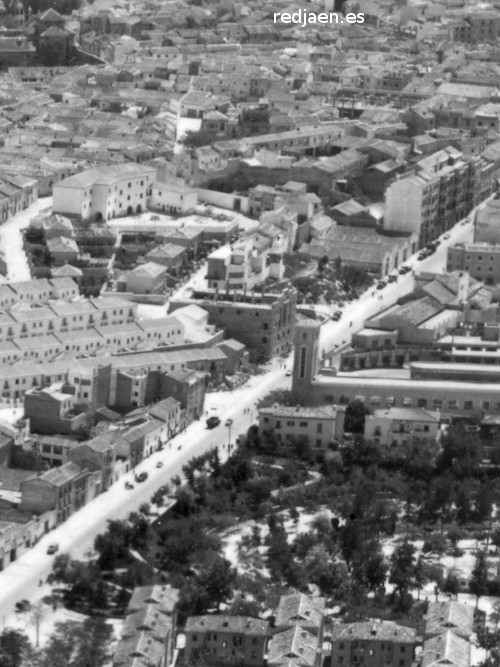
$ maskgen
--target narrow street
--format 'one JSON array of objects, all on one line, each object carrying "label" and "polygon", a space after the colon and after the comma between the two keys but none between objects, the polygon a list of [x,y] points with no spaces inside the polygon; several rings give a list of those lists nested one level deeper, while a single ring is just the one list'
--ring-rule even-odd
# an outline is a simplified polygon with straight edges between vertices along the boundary
[{"label": "narrow street", "polygon": [[37,200],[33,205],[15,215],[4,223],[0,228],[0,249],[4,252],[8,270],[8,281],[19,281],[30,280],[31,277],[27,259],[23,248],[21,230],[29,226],[31,219],[37,216],[42,210],[51,208],[52,202],[52,197],[46,197]]}]

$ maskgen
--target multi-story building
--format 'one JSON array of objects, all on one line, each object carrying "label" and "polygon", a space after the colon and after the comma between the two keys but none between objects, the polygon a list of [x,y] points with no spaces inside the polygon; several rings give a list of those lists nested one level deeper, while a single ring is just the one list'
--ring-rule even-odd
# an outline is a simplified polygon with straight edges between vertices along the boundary
[{"label": "multi-story building", "polygon": [[471,44],[482,44],[488,42],[496,42],[500,36],[500,13],[492,10],[473,10],[464,14],[458,21],[451,26],[451,30],[453,41],[470,43]]},{"label": "multi-story building", "polygon": [[163,211],[162,212],[178,214],[186,214],[195,212],[198,198],[196,190],[182,185],[156,182],[152,185],[149,203],[150,208]]},{"label": "multi-story building", "polygon": [[320,667],[322,663],[322,659],[321,646],[318,642],[318,638],[312,633],[298,625],[292,627],[278,632],[271,637],[269,644],[269,649],[267,663],[270,667],[283,667],[290,664],[297,664],[303,667]]},{"label": "multi-story building", "polygon": [[325,616],[326,598],[315,596],[310,596],[299,593],[295,594],[281,596],[276,612],[274,626],[276,629],[283,630],[297,625],[318,637],[318,642],[321,646],[323,639]]},{"label": "multi-story building", "polygon": [[476,610],[472,606],[454,601],[448,601],[446,602],[430,602],[424,619],[425,625],[425,637],[427,638],[443,634],[450,630],[456,635],[470,641],[473,632],[477,629],[477,617]]},{"label": "multi-story building", "polygon": [[214,615],[188,617],[185,628],[185,656],[187,662],[201,658],[209,665],[237,664],[243,667],[261,667],[264,661],[269,630],[269,622],[251,617]]},{"label": "multi-story building", "polygon": [[96,437],[90,440],[85,441],[72,448],[69,454],[70,461],[80,466],[86,466],[99,473],[100,483],[99,491],[105,491],[111,486],[114,481],[114,468],[116,457],[116,445],[115,443],[116,433],[111,431]]},{"label": "multi-story building", "polygon": [[26,391],[24,398],[24,417],[30,420],[32,432],[52,434],[66,434],[82,432],[86,423],[86,415],[75,411],[75,388],[59,383],[40,389],[36,388]]},{"label": "multi-story building", "polygon": [[207,374],[203,372],[186,369],[176,370],[164,374],[161,379],[161,395],[165,397],[171,397],[180,402],[187,423],[200,418],[204,413],[204,406]]},{"label": "multi-story building", "polygon": [[85,220],[105,221],[121,215],[130,215],[144,210],[151,194],[151,189],[156,177],[156,168],[133,162],[91,169],[62,180],[55,184],[53,190],[53,212],[75,217]]},{"label": "multi-story building", "polygon": [[429,638],[424,641],[421,654],[421,667],[437,667],[442,664],[460,667],[469,667],[471,659],[471,645],[469,641],[460,637],[450,630]]},{"label": "multi-story building", "polygon": [[414,443],[436,443],[440,426],[440,418],[439,413],[432,413],[423,409],[413,408],[398,408],[392,407],[384,410],[380,409],[374,410],[373,415],[366,415],[364,435],[365,440],[374,442],[385,447],[399,447]]},{"label": "multi-story building", "polygon": [[500,283],[500,245],[480,242],[468,244],[460,243],[448,248],[447,251],[447,271],[466,270],[472,278],[479,280],[488,285],[495,285]]},{"label": "multi-story building", "polygon": [[149,408],[148,413],[157,420],[164,422],[166,429],[166,440],[169,440],[180,431],[184,421],[184,413],[180,402],[173,397],[169,397],[160,401]]},{"label": "multi-story building", "polygon": [[6,518],[0,517],[0,571],[3,571],[8,565],[17,560],[18,557],[36,543],[46,533],[57,526],[57,510],[50,510],[41,513],[35,512],[28,513],[16,510],[10,510]]},{"label": "multi-story building", "polygon": [[436,364],[412,363],[412,370],[404,377],[392,377],[381,369],[378,377],[339,373],[328,367],[320,368],[319,351],[319,334],[320,324],[311,320],[296,325],[295,350],[292,390],[294,400],[304,405],[345,405],[354,400],[360,400],[371,410],[383,407],[420,408],[425,410],[440,411],[442,420],[458,416],[477,418],[484,414],[500,415],[499,384],[492,377],[492,365],[484,366],[480,375],[478,369],[471,369],[467,365],[446,363]]},{"label": "multi-story building", "polygon": [[297,293],[295,289],[287,288],[280,295],[274,294],[251,295],[238,292],[222,294],[216,291],[195,292],[190,300],[170,301],[171,311],[184,306],[194,304],[198,305],[209,313],[209,323],[225,330],[227,337],[234,338],[248,347],[251,361],[264,362],[278,355],[285,355],[291,350],[295,321]]},{"label": "multi-story building", "polygon": [[139,265],[130,271],[127,276],[126,283],[126,290],[134,294],[162,294],[165,292],[167,275],[167,269],[164,265],[150,261]]},{"label": "multi-story building", "polygon": [[247,239],[231,246],[224,246],[212,252],[208,257],[207,280],[209,288],[222,289],[252,290],[268,278],[273,277],[279,280],[283,277],[284,267],[282,261],[271,263],[267,247],[263,250],[258,244],[254,244],[252,239]]},{"label": "multi-story building", "polygon": [[68,454],[72,447],[77,444],[75,440],[72,440],[58,436],[42,436],[37,439],[35,446],[38,457],[51,468],[60,466],[68,462],[69,458]]},{"label": "multi-story building", "polygon": [[415,629],[399,625],[393,622],[378,620],[346,624],[338,624],[334,626],[331,635],[332,650],[331,657],[331,667],[348,666],[361,664],[367,667],[378,667],[382,665],[390,667],[411,667],[414,657],[414,652],[417,639]]},{"label": "multi-story building", "polygon": [[124,665],[153,665],[157,667],[168,667],[172,662],[176,624],[177,605],[179,597],[179,591],[168,585],[152,585],[136,587],[128,605],[120,640],[117,645],[113,657],[113,667],[120,667]]},{"label": "multi-story building", "polygon": [[461,152],[450,146],[421,160],[415,165],[414,173],[397,179],[388,186],[385,195],[385,204],[384,229],[390,232],[418,233],[420,245],[425,245],[449,229],[458,221],[463,218],[476,206],[494,192],[496,171],[494,163],[480,156],[465,159]]},{"label": "multi-story building", "polygon": [[57,513],[57,524],[65,521],[69,516],[82,507],[92,498],[95,488],[92,483],[94,477],[86,468],[82,468],[74,462],[70,462],[41,474],[36,474],[21,482],[21,492],[22,496],[21,509],[36,514],[40,514],[54,509]]},{"label": "multi-story building", "polygon": [[274,406],[270,408],[263,408],[259,410],[259,433],[261,437],[272,433],[282,445],[291,445],[301,440],[306,440],[310,446],[317,448],[325,448],[331,443],[342,438],[345,414],[345,408],[333,406],[311,407],[302,407]]},{"label": "multi-story building", "polygon": [[474,223],[474,244],[479,243],[497,244],[500,243],[500,199],[492,198],[476,211]]}]

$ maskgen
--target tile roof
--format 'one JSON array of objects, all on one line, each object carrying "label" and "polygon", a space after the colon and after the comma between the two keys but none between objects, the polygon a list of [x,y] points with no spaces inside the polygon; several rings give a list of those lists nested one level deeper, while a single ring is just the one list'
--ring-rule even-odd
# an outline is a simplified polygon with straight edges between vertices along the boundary
[{"label": "tile roof", "polygon": [[192,616],[187,619],[185,630],[187,632],[197,632],[201,633],[218,631],[232,633],[254,635],[267,635],[269,628],[269,622],[263,620],[245,616],[206,615],[202,616]]},{"label": "tile roof", "polygon": [[456,634],[464,638],[469,639],[473,631],[474,617],[474,608],[468,605],[453,601],[448,602],[435,602],[429,604],[427,613],[425,617],[425,635],[429,636],[441,634],[447,630],[451,630]]},{"label": "tile roof", "polygon": [[296,626],[287,630],[278,633],[273,636],[269,643],[268,660],[268,665],[280,665],[287,664],[287,660],[293,659],[296,665],[303,667],[315,667],[319,649],[317,637],[299,626]]},{"label": "tile roof", "polygon": [[[323,613],[326,603],[326,599],[321,597],[314,597],[300,594],[281,596],[279,604],[276,612],[275,623],[275,627],[283,627],[297,624],[302,627],[320,629],[323,623]],[[335,416],[336,410],[324,409],[315,409],[319,412],[323,412],[330,417]],[[303,413],[301,408],[300,416],[305,416]]]},{"label": "tile roof", "polygon": [[376,620],[377,621],[370,621],[335,625],[332,631],[332,640],[336,641],[344,639],[355,640],[372,640],[376,639],[384,641],[391,641],[401,643],[415,643],[416,639],[416,629],[399,625],[393,622]]},{"label": "tile roof", "polygon": [[425,640],[422,648],[421,659],[421,667],[440,667],[444,665],[451,667],[469,667],[471,656],[471,644],[466,640],[456,635],[449,630],[441,634]]},{"label": "tile roof", "polygon": [[69,462],[59,467],[53,468],[40,475],[34,475],[25,481],[31,481],[37,479],[48,483],[54,486],[62,486],[74,479],[81,476],[83,471],[78,465],[72,462]]},{"label": "tile roof", "polygon": [[155,277],[160,275],[166,272],[166,267],[160,264],[153,262],[147,262],[147,263],[140,265],[136,267],[130,271],[129,276],[144,276]]}]

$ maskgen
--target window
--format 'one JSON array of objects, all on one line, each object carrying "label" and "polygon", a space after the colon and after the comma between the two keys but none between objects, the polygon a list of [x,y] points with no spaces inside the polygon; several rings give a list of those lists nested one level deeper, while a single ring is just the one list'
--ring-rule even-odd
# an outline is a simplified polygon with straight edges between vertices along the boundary
[{"label": "window", "polygon": [[473,401],[468,400],[470,401],[464,401],[464,409],[467,410],[472,410],[473,408]]},{"label": "window", "polygon": [[306,421],[301,421],[300,423],[299,421],[299,426],[304,428],[308,426],[308,422]]},{"label": "window", "polygon": [[322,446],[322,442],[321,439],[316,439],[316,447],[320,447]]},{"label": "window", "polygon": [[427,400],[424,398],[419,398],[417,402],[417,406],[420,408],[426,408],[427,406]]},{"label": "window", "polygon": [[265,343],[263,344],[267,343],[267,337],[263,337],[262,339],[262,343]]},{"label": "window", "polygon": [[287,421],[287,426],[290,427],[294,427],[295,425],[295,421]]},{"label": "window", "polygon": [[193,636],[192,638],[194,643],[195,642],[197,641],[197,635],[196,634],[194,635]]},{"label": "window", "polygon": [[489,410],[490,408],[490,402],[488,401],[483,401],[482,404],[482,409],[485,410]]},{"label": "window", "polygon": [[317,434],[322,434],[323,430],[323,425],[324,424],[320,423],[318,425],[317,423],[317,428],[316,430]]}]

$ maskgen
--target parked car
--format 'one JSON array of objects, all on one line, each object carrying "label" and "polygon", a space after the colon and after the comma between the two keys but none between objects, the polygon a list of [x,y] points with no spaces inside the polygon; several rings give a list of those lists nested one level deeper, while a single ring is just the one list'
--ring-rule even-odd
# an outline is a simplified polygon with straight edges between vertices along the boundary
[{"label": "parked car", "polygon": [[213,417],[209,417],[206,421],[207,429],[211,429],[215,428],[220,425],[221,421],[219,417],[215,416],[211,416]]},{"label": "parked car", "polygon": [[140,483],[144,481],[148,478],[148,474],[147,472],[143,472],[141,473],[135,477],[136,482],[138,482]]},{"label": "parked car", "polygon": [[163,467],[163,463],[162,461],[158,461],[156,465],[157,468],[161,468]]},{"label": "parked car", "polygon": [[52,555],[56,553],[59,549],[59,545],[56,543],[52,543],[54,544],[50,544],[47,550],[47,554]]},{"label": "parked car", "polygon": [[445,235],[444,233],[443,239],[447,240],[450,239],[450,235],[451,234],[447,233]]},{"label": "parked car", "polygon": [[336,321],[340,320],[342,316],[342,312],[341,310],[336,310],[332,316],[332,318],[335,322]]},{"label": "parked car", "polygon": [[392,283],[397,282],[398,278],[397,275],[389,275],[388,280],[389,283]]},{"label": "parked car", "polygon": [[288,377],[292,376],[292,372],[291,370],[287,370],[285,374],[286,377]]},{"label": "parked car", "polygon": [[232,426],[233,422],[233,420],[231,419],[227,419],[225,423],[225,426],[228,427]]},{"label": "parked car", "polygon": [[379,281],[377,284],[377,289],[383,289],[386,285],[387,284],[383,281]]},{"label": "parked car", "polygon": [[125,488],[129,490],[134,489],[134,485],[127,481],[126,483],[125,481]]}]

